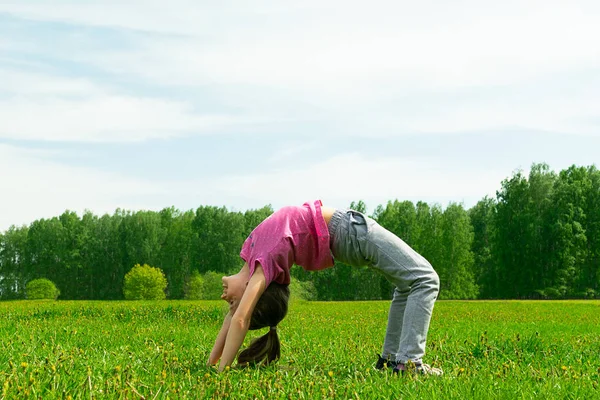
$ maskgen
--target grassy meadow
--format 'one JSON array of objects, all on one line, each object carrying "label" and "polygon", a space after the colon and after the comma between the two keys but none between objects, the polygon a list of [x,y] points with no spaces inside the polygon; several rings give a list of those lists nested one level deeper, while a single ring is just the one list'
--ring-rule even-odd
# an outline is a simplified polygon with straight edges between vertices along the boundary
[{"label": "grassy meadow", "polygon": [[[600,398],[600,301],[531,302],[527,301],[439,301],[436,305],[429,336],[427,362],[445,369],[444,377],[395,376],[389,372],[373,370],[373,365],[385,332],[388,302],[295,302],[279,330],[282,346],[282,359],[275,365],[263,368],[232,369],[220,375],[204,365],[225,312],[225,302],[194,301],[124,302],[17,301],[0,303],[0,398],[86,399],[97,398],[163,399],[168,398],[286,398],[301,399],[330,398],[437,398],[441,399],[486,398],[561,398],[584,399]],[[259,335],[252,331],[249,338]]]}]

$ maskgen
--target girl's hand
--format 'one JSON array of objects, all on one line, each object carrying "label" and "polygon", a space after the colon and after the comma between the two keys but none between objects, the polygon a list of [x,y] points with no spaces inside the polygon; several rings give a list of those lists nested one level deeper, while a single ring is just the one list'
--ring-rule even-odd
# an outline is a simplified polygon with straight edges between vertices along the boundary
[{"label": "girl's hand", "polygon": [[248,283],[241,299],[235,311],[234,315],[230,317],[230,325],[225,338],[225,344],[222,350],[222,357],[219,366],[219,371],[223,371],[227,367],[231,365],[235,358],[243,342],[249,327],[252,314],[258,300],[266,288],[266,282],[263,270],[259,263],[257,264],[253,274]]},{"label": "girl's hand", "polygon": [[229,330],[230,325],[231,321],[231,313],[229,312],[226,316],[223,323],[222,327],[216,339],[212,350],[207,363],[208,366],[212,366],[216,365],[221,357],[225,343],[226,337]]}]

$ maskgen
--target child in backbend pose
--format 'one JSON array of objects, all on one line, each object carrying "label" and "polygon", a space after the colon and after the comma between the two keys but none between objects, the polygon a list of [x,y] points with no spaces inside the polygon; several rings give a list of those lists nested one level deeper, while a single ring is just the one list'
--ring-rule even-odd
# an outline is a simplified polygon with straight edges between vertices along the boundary
[{"label": "child in backbend pose", "polygon": [[238,274],[223,278],[223,293],[221,297],[229,303],[229,312],[225,318],[208,360],[209,365],[216,365],[220,358],[219,372],[232,364],[248,331],[268,327],[269,332],[251,343],[238,357],[238,364],[265,362],[270,363],[280,357],[280,345],[276,328],[287,312],[289,295],[290,269],[294,263],[308,270],[319,270],[334,266],[334,259],[353,266],[370,266],[384,275],[395,287],[390,309],[383,351],[376,363],[377,369],[391,368],[396,372],[404,372],[408,365],[414,365],[416,373],[442,375],[442,370],[423,363],[430,319],[439,288],[439,278],[429,262],[392,233],[382,227],[372,219],[354,210],[337,210],[325,207],[318,200],[299,207],[285,207],[277,211],[257,226],[244,243],[240,255],[245,262]]}]

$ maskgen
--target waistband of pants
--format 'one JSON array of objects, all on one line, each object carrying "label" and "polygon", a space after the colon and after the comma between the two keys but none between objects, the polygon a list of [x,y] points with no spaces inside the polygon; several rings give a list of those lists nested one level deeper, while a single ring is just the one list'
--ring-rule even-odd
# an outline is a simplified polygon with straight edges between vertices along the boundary
[{"label": "waistband of pants", "polygon": [[349,210],[345,209],[339,210],[341,209],[336,209],[333,214],[328,224],[328,229],[330,237],[330,246],[332,246],[338,228],[341,221],[347,213]]}]

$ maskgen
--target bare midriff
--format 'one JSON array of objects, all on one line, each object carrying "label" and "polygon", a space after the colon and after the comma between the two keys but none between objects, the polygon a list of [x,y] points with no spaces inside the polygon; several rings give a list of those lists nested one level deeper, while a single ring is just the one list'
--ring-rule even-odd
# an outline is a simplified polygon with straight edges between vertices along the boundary
[{"label": "bare midriff", "polygon": [[336,210],[335,208],[328,207],[322,206],[321,209],[322,214],[326,224],[329,224],[330,220],[331,220],[332,216]]}]

